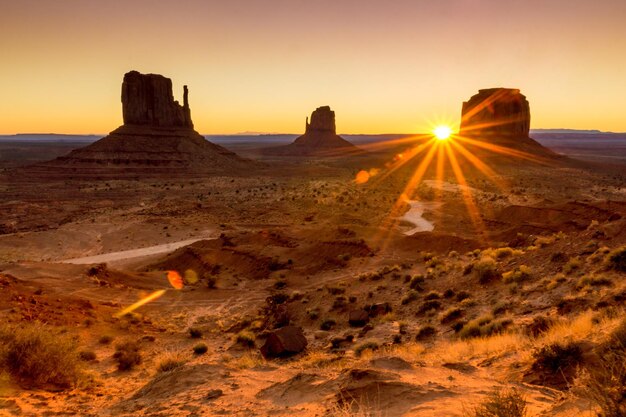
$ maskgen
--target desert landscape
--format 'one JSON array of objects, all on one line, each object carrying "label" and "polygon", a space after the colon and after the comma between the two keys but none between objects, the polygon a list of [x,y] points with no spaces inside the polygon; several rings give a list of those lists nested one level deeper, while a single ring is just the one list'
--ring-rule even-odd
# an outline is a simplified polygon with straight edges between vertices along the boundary
[{"label": "desert landscape", "polygon": [[[195,102],[203,100],[192,83],[179,88],[177,78],[128,68],[121,75],[121,125],[107,134],[7,134],[0,137],[0,416],[301,416],[616,417],[626,416],[626,134],[582,129],[534,129],[533,97],[520,87],[473,85],[471,97],[457,97],[458,125],[443,122],[420,134],[340,134],[345,113],[325,102],[313,103],[301,117],[301,133],[199,134]],[[106,87],[120,93],[119,81]]]}]

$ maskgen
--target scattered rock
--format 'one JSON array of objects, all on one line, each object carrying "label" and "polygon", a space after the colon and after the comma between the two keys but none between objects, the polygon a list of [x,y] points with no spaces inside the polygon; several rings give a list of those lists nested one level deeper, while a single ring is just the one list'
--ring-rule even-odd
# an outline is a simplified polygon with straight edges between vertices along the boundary
[{"label": "scattered rock", "polygon": [[223,396],[223,391],[220,389],[213,389],[209,391],[205,397],[205,399],[210,400],[212,400],[220,397]]},{"label": "scattered rock", "polygon": [[369,316],[368,312],[362,309],[357,310],[353,310],[349,312],[349,319],[348,321],[350,326],[355,327],[362,327],[366,325],[369,321]]},{"label": "scattered rock", "polygon": [[265,358],[286,357],[302,352],[306,347],[308,343],[306,338],[303,333],[302,328],[295,326],[286,326],[270,333],[267,338],[264,345],[260,349],[262,354]]}]

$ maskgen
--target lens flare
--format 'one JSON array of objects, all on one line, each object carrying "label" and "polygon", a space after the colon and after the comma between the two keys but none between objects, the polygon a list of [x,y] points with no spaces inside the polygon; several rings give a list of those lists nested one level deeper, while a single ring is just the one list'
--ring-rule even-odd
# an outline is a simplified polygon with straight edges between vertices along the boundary
[{"label": "lens flare", "polygon": [[370,178],[370,174],[366,171],[364,170],[362,170],[358,172],[356,176],[355,181],[358,184],[364,184],[368,182]]},{"label": "lens flare", "polygon": [[183,278],[181,276],[177,271],[169,270],[171,271],[167,271],[167,278],[171,286],[176,289],[179,290],[183,288],[184,284]]},{"label": "lens flare", "polygon": [[162,289],[163,290],[158,290],[152,293],[133,304],[127,307],[114,315],[118,318],[123,316],[150,302],[155,300],[165,294],[166,290]]},{"label": "lens flare", "polygon": [[433,129],[433,133],[435,137],[439,140],[445,140],[449,139],[452,133],[452,129],[448,126],[444,125],[439,125]]}]

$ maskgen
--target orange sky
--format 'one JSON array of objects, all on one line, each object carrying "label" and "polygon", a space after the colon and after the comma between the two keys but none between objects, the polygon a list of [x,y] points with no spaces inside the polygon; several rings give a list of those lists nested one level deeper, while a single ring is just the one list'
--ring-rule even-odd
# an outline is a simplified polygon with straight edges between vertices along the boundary
[{"label": "orange sky", "polygon": [[121,124],[120,88],[123,74],[131,69],[162,74],[173,79],[176,98],[182,99],[182,84],[189,84],[192,115],[197,130],[203,133],[230,133],[250,131],[299,133],[304,130],[304,119],[316,106],[329,105],[336,111],[338,130],[342,133],[424,132],[434,120],[458,123],[461,104],[479,89],[499,86],[520,88],[531,102],[532,128],[572,128],[626,131],[626,0],[257,0],[106,0],[20,1],[0,0],[0,134],[23,132],[107,133]]}]

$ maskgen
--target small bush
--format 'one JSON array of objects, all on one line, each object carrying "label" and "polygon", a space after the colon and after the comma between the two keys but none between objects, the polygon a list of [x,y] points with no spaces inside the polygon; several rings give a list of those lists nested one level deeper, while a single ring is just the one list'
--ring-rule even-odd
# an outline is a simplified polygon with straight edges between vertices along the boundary
[{"label": "small bush", "polygon": [[167,354],[164,358],[160,360],[157,370],[160,373],[169,372],[175,369],[179,368],[185,364],[184,359],[178,354],[175,353],[171,354]]},{"label": "small bush", "polygon": [[401,303],[402,305],[406,305],[418,299],[420,297],[419,296],[418,292],[414,290],[411,290],[402,298]]},{"label": "small bush", "polygon": [[419,291],[423,290],[422,289],[421,284],[423,284],[425,280],[424,276],[420,274],[411,277],[409,285],[410,288]]},{"label": "small bush", "polygon": [[99,338],[98,343],[105,345],[106,345],[110,344],[113,340],[113,337],[109,335],[104,335]]},{"label": "small bush", "polygon": [[449,323],[458,319],[462,317],[464,312],[461,308],[455,307],[451,307],[443,313],[442,314],[441,319],[441,323],[444,324]]},{"label": "small bush", "polygon": [[323,321],[320,326],[320,329],[326,331],[331,330],[336,325],[336,321],[332,319],[327,319]]},{"label": "small bush", "polygon": [[465,339],[490,336],[496,334],[501,333],[506,330],[506,328],[512,324],[512,320],[508,319],[504,319],[494,320],[492,315],[486,315],[467,323],[459,330],[459,338]]},{"label": "small bush", "polygon": [[428,293],[424,298],[426,301],[430,300],[434,300],[442,298],[442,296],[439,292],[435,291],[432,291]]},{"label": "small bush", "polygon": [[576,270],[580,269],[582,265],[582,261],[577,257],[573,258],[570,258],[568,262],[564,265],[563,270],[564,273],[569,275],[570,274]]},{"label": "small bush", "polygon": [[514,390],[505,391],[497,390],[489,395],[482,403],[474,408],[470,413],[465,413],[469,417],[524,417],[527,413],[527,402],[523,396],[518,391]]},{"label": "small bush", "polygon": [[622,272],[626,272],[626,245],[616,249],[610,252],[607,256],[606,261],[609,268],[618,271]]},{"label": "small bush", "polygon": [[504,283],[512,283],[510,282],[519,283],[528,280],[531,276],[531,270],[528,266],[524,265],[520,265],[520,266],[511,271],[507,272],[502,275]]},{"label": "small bush", "polygon": [[0,327],[0,369],[6,369],[11,376],[21,385],[29,387],[42,388],[53,386],[64,389],[69,388],[77,383],[80,374],[74,342],[68,335],[52,333],[49,327],[41,325],[22,324],[14,328],[6,326]]},{"label": "small bush", "polygon": [[577,367],[582,361],[582,350],[579,344],[574,342],[567,342],[561,343],[557,342],[545,346],[533,353],[534,361],[532,365],[531,370],[539,374],[542,382],[545,385],[557,388],[561,388],[568,385],[576,374]]},{"label": "small bush", "polygon": [[88,362],[96,360],[96,356],[95,352],[91,351],[80,351],[78,355],[80,360]]},{"label": "small bush", "polygon": [[196,338],[201,338],[202,336],[202,332],[200,329],[192,327],[193,328],[189,328],[188,332],[189,332],[190,337],[195,339]]},{"label": "small bush", "polygon": [[251,348],[255,346],[255,340],[256,338],[254,334],[249,331],[243,330],[237,334],[235,338],[235,342],[239,345],[249,348]]},{"label": "small bush", "polygon": [[459,303],[460,302],[471,297],[471,295],[469,292],[465,291],[460,291],[458,294],[457,292],[456,299]]},{"label": "small bush", "polygon": [[591,275],[588,275],[581,277],[577,284],[577,288],[579,289],[583,288],[587,286],[612,286],[613,282],[608,278],[601,276]]},{"label": "small bush", "polygon": [[378,350],[379,346],[377,343],[373,342],[366,342],[356,347],[354,351],[356,356],[359,357],[367,350],[371,350],[373,351]]},{"label": "small bush", "polygon": [[207,345],[203,343],[199,343],[193,347],[193,350],[194,354],[199,355],[201,355],[207,353],[208,349]]},{"label": "small bush", "polygon": [[135,342],[124,342],[116,346],[116,350],[113,357],[117,363],[119,371],[125,371],[132,370],[134,366],[140,364],[142,359],[140,352],[140,346]]},{"label": "small bush", "polygon": [[488,257],[484,257],[478,261],[473,264],[472,271],[474,275],[478,280],[480,284],[485,284],[497,279],[500,278],[500,274],[497,270],[497,264],[493,259]]},{"label": "small bush", "polygon": [[441,302],[437,300],[428,300],[423,303],[418,310],[417,314],[422,314],[427,313],[427,312],[441,309]]},{"label": "small bush", "polygon": [[435,335],[437,332],[436,328],[432,326],[428,325],[421,327],[417,334],[415,338],[417,342],[418,341],[421,341],[425,339],[429,338]]}]

